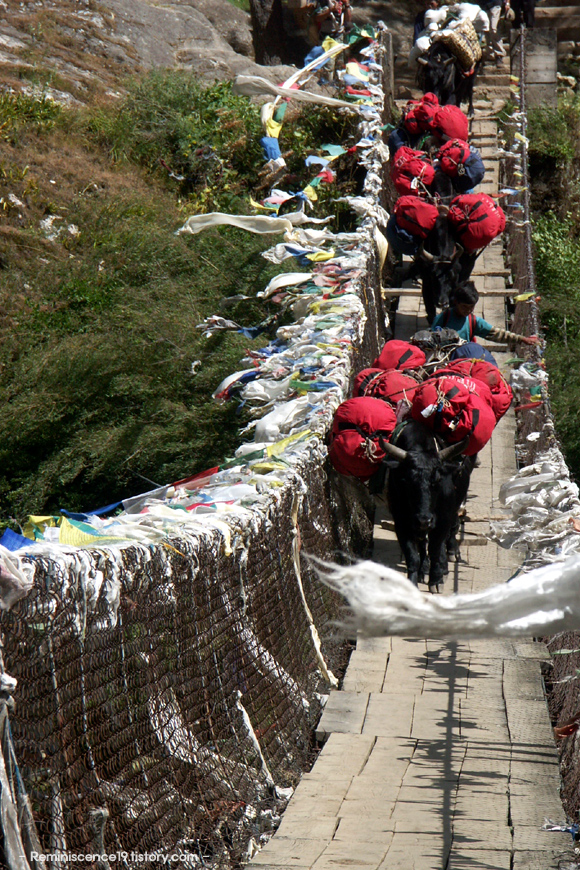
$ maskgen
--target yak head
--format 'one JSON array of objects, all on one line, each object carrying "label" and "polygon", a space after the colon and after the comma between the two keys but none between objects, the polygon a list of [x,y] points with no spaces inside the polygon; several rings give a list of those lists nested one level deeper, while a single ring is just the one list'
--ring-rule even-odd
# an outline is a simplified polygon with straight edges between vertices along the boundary
[{"label": "yak head", "polygon": [[439,167],[435,171],[434,179],[430,186],[429,191],[437,203],[448,206],[453,198],[456,194],[451,177],[443,172]]},{"label": "yak head", "polygon": [[435,524],[437,516],[437,510],[443,490],[450,489],[449,496],[453,485],[452,475],[455,468],[450,463],[462,453],[467,444],[467,439],[449,446],[441,447],[434,435],[421,424],[410,420],[403,429],[397,445],[386,442],[381,443],[387,456],[391,479],[388,492],[395,493],[399,505],[397,511],[402,510],[419,537],[425,536]]},{"label": "yak head", "polygon": [[456,104],[456,82],[457,62],[455,57],[446,46],[435,40],[432,44],[426,57],[418,57],[419,69],[418,80],[424,91],[434,93],[438,98],[440,105]]},{"label": "yak head", "polygon": [[440,205],[440,212],[434,227],[425,239],[419,250],[418,257],[419,270],[422,280],[422,293],[428,321],[432,322],[436,314],[437,307],[445,308],[448,304],[451,291],[458,285],[461,268],[460,259],[465,250],[456,242],[447,218],[447,208]]}]

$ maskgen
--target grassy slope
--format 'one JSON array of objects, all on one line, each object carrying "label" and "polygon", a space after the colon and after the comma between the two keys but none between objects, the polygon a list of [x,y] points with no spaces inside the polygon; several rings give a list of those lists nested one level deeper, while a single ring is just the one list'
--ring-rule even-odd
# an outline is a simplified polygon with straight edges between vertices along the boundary
[{"label": "grassy slope", "polygon": [[[29,510],[92,507],[144,486],[137,474],[162,482],[200,469],[232,448],[235,441],[232,408],[215,408],[209,396],[223,375],[234,369],[248,341],[231,334],[208,342],[201,338],[195,324],[218,309],[221,297],[260,290],[272,271],[259,253],[263,241],[235,231],[217,230],[196,238],[174,236],[189,209],[180,207],[175,194],[162,181],[126,164],[114,166],[103,153],[89,147],[81,132],[70,132],[65,112],[57,129],[44,134],[23,133],[0,145],[4,204],[12,192],[26,207],[7,205],[0,241],[0,255],[4,268],[1,295],[0,356],[3,413],[0,420],[0,459],[6,508],[15,516]],[[57,240],[48,243],[39,227],[40,220],[51,215],[61,218],[52,225],[62,229]],[[205,361],[195,378],[191,373],[192,360]],[[76,238],[66,230],[71,223],[81,230]]]},{"label": "grassy slope", "polygon": [[[253,342],[233,332],[203,340],[196,326],[206,316],[216,312],[250,326],[277,309],[256,301],[242,301],[220,308],[224,296],[254,295],[280,270],[259,255],[275,241],[223,227],[192,236],[173,234],[190,213],[215,210],[244,212],[261,163],[259,111],[222,84],[201,92],[188,75],[151,74],[134,85],[121,105],[81,111],[55,110],[41,102],[7,97],[0,105],[0,194],[5,215],[0,228],[0,402],[0,519],[59,509],[90,509],[144,489],[194,473],[221,461],[240,442],[235,407],[214,405],[210,395],[223,377],[239,368],[246,347],[264,345],[267,335]],[[348,125],[344,118],[310,111],[307,116],[290,116],[284,126],[283,146],[293,146],[294,185],[299,190],[311,175],[303,171],[303,154],[326,141],[344,141]],[[50,242],[39,223],[49,216],[60,235]],[[185,181],[173,181],[159,162],[160,156]],[[203,361],[194,376],[190,368],[194,360]],[[322,202],[320,213],[328,213],[328,203]]]}]

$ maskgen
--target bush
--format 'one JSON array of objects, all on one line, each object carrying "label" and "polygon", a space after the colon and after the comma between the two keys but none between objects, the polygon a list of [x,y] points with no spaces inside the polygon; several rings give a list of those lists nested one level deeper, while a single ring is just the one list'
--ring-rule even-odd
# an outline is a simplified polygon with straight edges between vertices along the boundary
[{"label": "bush", "polygon": [[560,98],[557,109],[540,107],[530,110],[528,133],[530,142],[529,152],[532,159],[547,160],[559,168],[564,168],[579,155],[577,132],[580,121],[580,102],[577,97],[565,95]]},{"label": "bush", "polygon": [[530,111],[528,131],[530,172],[534,182],[531,189],[533,210],[538,214],[554,213],[562,220],[570,219],[577,225],[580,209],[580,147],[579,143],[580,125],[580,98],[569,94],[561,95],[557,109],[537,108]]},{"label": "bush", "polygon": [[[280,269],[259,256],[265,241],[232,228],[218,229],[196,237],[174,236],[180,214],[159,193],[154,197],[107,198],[102,204],[81,201],[71,214],[81,228],[81,239],[75,243],[75,258],[52,266],[48,283],[40,273],[34,301],[20,317],[11,341],[0,348],[0,392],[5,410],[0,421],[0,492],[4,492],[5,509],[18,518],[32,512],[95,507],[149,487],[143,478],[164,483],[220,462],[238,446],[237,428],[244,419],[236,416],[235,405],[223,408],[213,405],[210,394],[224,377],[237,369],[246,348],[263,344],[263,337],[255,343],[235,333],[225,333],[207,341],[196,327],[208,315],[220,310],[221,299],[228,296],[254,296]],[[252,325],[277,309],[253,299],[231,303],[226,315]],[[191,372],[191,363],[198,358],[203,363],[194,377]]]},{"label": "bush", "polygon": [[115,110],[108,108],[86,119],[85,130],[90,139],[106,149],[115,162],[130,161],[142,165],[150,172],[157,172],[165,178],[169,170],[179,183],[182,194],[206,193],[199,206],[210,205],[229,191],[239,193],[247,184],[246,180],[238,190],[237,183],[244,174],[255,176],[263,161],[259,140],[262,135],[258,108],[245,98],[233,94],[230,83],[221,82],[204,89],[190,73],[177,71],[153,71],[132,83],[127,96]]},{"label": "bush", "polygon": [[[219,313],[246,326],[280,314],[278,306],[255,298],[274,275],[289,268],[267,262],[260,253],[274,241],[227,227],[208,230],[196,236],[174,235],[186,216],[197,211],[246,212],[262,161],[258,109],[222,83],[203,90],[189,73],[154,72],[133,83],[122,103],[77,114],[36,101],[18,103],[14,118],[29,117],[29,127],[11,121],[13,131],[28,129],[16,145],[0,136],[0,184],[6,205],[4,226],[0,230],[0,402],[0,492],[3,516],[19,521],[28,513],[91,509],[221,463],[239,444],[238,428],[246,421],[233,404],[221,407],[211,402],[211,394],[224,377],[236,370],[247,347],[262,346],[270,336],[266,333],[253,342],[232,331],[204,340],[196,326],[209,314]],[[308,109],[304,113],[288,109],[281,140],[294,176],[283,185],[300,191],[317,172],[304,168],[304,156],[327,142],[347,142],[353,130],[354,115]],[[319,212],[338,215],[341,229],[350,229],[354,216],[334,200],[335,187],[320,185]],[[338,160],[343,192],[356,189],[357,171],[352,154]],[[60,235],[48,242],[38,224],[49,215]],[[161,161],[176,175],[185,175],[181,181],[171,177]],[[191,370],[193,360],[202,360],[194,376]],[[15,206],[9,192],[22,202]]]},{"label": "bush", "polygon": [[539,216],[535,223],[533,234],[536,268],[538,277],[543,293],[549,294],[550,298],[558,298],[559,303],[567,299],[576,305],[580,303],[580,242],[576,234],[576,224],[571,214],[562,222],[552,214]]},{"label": "bush", "polygon": [[[257,184],[259,171],[264,162],[260,140],[263,135],[259,109],[246,98],[234,94],[230,83],[221,82],[204,89],[190,73],[177,71],[153,71],[131,84],[127,97],[114,110],[110,107],[85,119],[83,129],[89,140],[105,148],[115,163],[131,161],[166,179],[169,171],[181,194],[198,210],[220,209],[236,213],[247,210],[246,204],[239,199]],[[356,115],[350,112],[341,113],[328,109],[306,110],[289,109],[286,113],[280,139],[281,150],[287,154],[289,173],[300,175],[292,180],[295,185],[304,179],[304,185],[313,172],[304,167],[304,158],[325,143],[345,142],[356,130]]]},{"label": "bush", "polygon": [[558,434],[571,471],[576,478],[580,478],[580,431],[578,427],[578,409],[580,405],[580,386],[570,373],[580,371],[580,240],[576,234],[576,220],[570,214],[565,221],[559,221],[552,213],[538,217],[533,234],[538,288],[541,294],[541,316],[543,328],[547,339],[546,362],[550,377],[550,396]]}]

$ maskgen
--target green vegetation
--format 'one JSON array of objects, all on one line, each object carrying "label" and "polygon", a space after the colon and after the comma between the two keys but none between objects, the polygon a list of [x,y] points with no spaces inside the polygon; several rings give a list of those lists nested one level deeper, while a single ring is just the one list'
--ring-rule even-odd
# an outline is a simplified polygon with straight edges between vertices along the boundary
[{"label": "green vegetation", "polygon": [[35,98],[22,93],[7,93],[0,93],[0,136],[14,145],[17,141],[19,132],[25,129],[30,132],[31,128],[38,133],[48,132],[61,116],[61,108],[52,101],[45,98]]},{"label": "green vegetation", "polygon": [[576,97],[572,95],[564,95],[560,99],[557,109],[548,108],[535,109],[530,112],[530,132],[532,136],[532,142],[531,157],[538,157],[542,155],[544,160],[550,160],[560,168],[565,168],[578,154],[578,143],[575,134],[580,122],[580,105]]},{"label": "green vegetation", "polygon": [[[215,210],[247,214],[250,196],[260,199],[261,133],[258,109],[221,82],[203,90],[188,73],[152,73],[130,85],[124,100],[82,111],[59,108],[48,100],[8,96],[0,100],[0,198],[4,219],[0,227],[0,399],[0,519],[19,522],[27,513],[89,509],[199,471],[222,461],[239,444],[238,427],[245,421],[233,405],[215,406],[210,396],[223,377],[240,368],[245,349],[265,344],[268,333],[253,342],[231,331],[205,340],[197,326],[209,314],[218,314],[250,326],[279,311],[275,305],[253,298],[280,269],[261,257],[261,251],[280,239],[255,236],[226,226],[193,236],[174,234],[190,214]],[[304,114],[288,109],[281,138],[291,174],[280,185],[298,191],[313,175],[304,166],[304,156],[327,142],[345,142],[352,134],[352,117],[308,109]],[[354,162],[349,154],[340,160],[341,192],[355,189]],[[331,204],[332,186],[320,186],[319,215],[335,211],[344,223],[347,216]]]},{"label": "green vegetation", "polygon": [[218,204],[227,209],[235,204],[234,199],[248,190],[248,173],[257,171],[263,162],[259,141],[262,135],[258,110],[247,99],[233,94],[229,83],[219,83],[207,89],[201,89],[193,76],[153,71],[144,79],[135,82],[121,109],[117,112],[105,111],[93,115],[87,120],[85,130],[90,139],[105,148],[114,162],[132,162],[159,176],[167,177],[167,172],[160,160],[177,176],[184,176],[180,186],[182,194],[195,195],[195,203],[199,210],[211,209]]},{"label": "green vegetation", "polygon": [[579,191],[580,169],[580,101],[575,96],[561,99],[557,110],[537,109],[531,113],[529,131],[532,180],[532,198],[535,216],[533,237],[535,251],[538,288],[542,298],[541,309],[542,323],[547,337],[546,360],[550,376],[550,395],[558,433],[570,467],[576,479],[580,479],[580,432],[578,428],[578,410],[580,406],[580,380],[570,376],[570,372],[580,372],[580,200]]}]

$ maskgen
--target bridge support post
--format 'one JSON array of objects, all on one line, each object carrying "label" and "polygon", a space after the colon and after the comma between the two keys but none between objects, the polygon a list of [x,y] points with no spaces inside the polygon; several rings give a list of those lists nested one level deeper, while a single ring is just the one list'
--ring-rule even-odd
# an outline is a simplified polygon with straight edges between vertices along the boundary
[{"label": "bridge support post", "polygon": [[[525,67],[526,105],[528,109],[539,106],[552,107],[557,107],[557,31],[553,28],[535,28],[525,30],[525,46],[526,50]],[[511,62],[512,74],[519,75],[519,55],[520,35],[519,31],[513,31],[511,41]]]},{"label": "bridge support post", "polygon": [[394,101],[394,60],[392,34],[386,30],[381,33],[381,43],[384,48],[383,61],[383,81],[382,81],[384,97],[383,121],[387,123],[392,120]]}]

